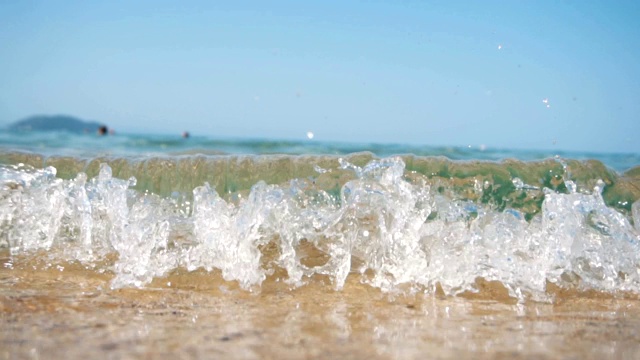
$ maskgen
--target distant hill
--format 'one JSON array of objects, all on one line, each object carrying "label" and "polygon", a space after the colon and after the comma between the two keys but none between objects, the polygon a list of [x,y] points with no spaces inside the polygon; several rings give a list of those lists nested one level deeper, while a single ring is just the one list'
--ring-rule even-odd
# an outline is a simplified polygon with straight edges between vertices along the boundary
[{"label": "distant hill", "polygon": [[14,131],[65,131],[77,133],[88,132],[95,132],[100,127],[105,125],[100,123],[91,121],[85,121],[71,116],[63,115],[36,115],[15,122],[9,125],[7,129]]}]

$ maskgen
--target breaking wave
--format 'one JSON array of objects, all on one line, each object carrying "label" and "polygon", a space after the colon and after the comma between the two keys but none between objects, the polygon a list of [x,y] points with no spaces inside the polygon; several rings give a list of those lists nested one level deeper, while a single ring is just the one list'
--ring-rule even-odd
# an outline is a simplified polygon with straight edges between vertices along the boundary
[{"label": "breaking wave", "polygon": [[112,287],[142,287],[176,269],[218,271],[226,281],[235,281],[244,289],[257,290],[268,277],[284,271],[283,279],[292,289],[327,276],[337,291],[344,287],[348,275],[385,292],[458,294],[478,291],[478,279],[500,282],[513,298],[552,301],[548,286],[615,293],[640,293],[640,203],[634,170],[621,176],[598,163],[551,159],[543,162],[457,163],[441,158],[397,157],[378,159],[363,153],[342,158],[281,156],[253,157],[179,157],[138,161],[130,159],[45,159],[42,167],[28,165],[43,159],[21,158],[0,168],[0,247],[8,248],[12,256],[30,256],[44,251],[50,260],[77,261],[92,271],[113,272]]}]

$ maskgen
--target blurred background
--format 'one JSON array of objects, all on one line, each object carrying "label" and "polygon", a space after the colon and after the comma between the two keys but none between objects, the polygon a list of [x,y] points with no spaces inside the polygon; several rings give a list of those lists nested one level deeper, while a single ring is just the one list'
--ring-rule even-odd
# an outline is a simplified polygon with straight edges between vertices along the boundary
[{"label": "blurred background", "polygon": [[640,21],[640,2],[634,1],[324,1],[312,2],[280,1],[187,2],[159,1],[40,1],[0,2],[0,127],[35,114],[64,114],[106,124],[117,133],[177,134],[187,131],[196,136],[241,139],[245,138],[472,147],[479,149],[503,148],[606,152],[640,152]]}]

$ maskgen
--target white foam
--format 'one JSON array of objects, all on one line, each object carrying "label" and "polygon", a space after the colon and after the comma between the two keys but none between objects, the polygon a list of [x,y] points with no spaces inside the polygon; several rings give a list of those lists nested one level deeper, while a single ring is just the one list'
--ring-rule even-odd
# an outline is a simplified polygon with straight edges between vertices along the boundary
[{"label": "white foam", "polygon": [[[399,157],[372,161],[362,168],[340,159],[341,168],[353,172],[356,178],[344,184],[337,198],[316,187],[312,181],[294,179],[285,185],[269,185],[261,181],[236,203],[224,201],[208,183],[194,189],[192,207],[184,212],[176,197],[165,198],[132,190],[135,179],[124,180],[113,178],[110,167],[102,165],[98,176],[88,181],[83,173],[72,180],[57,179],[53,168],[38,170],[8,167],[0,169],[0,217],[2,233],[14,254],[46,249],[67,259],[91,263],[114,251],[119,256],[114,265],[113,287],[142,286],[176,268],[220,270],[225,280],[236,281],[245,289],[257,288],[269,274],[269,267],[278,265],[287,271],[289,285],[302,286],[315,274],[329,275],[336,289],[342,288],[348,275],[362,276],[362,281],[385,291],[435,291],[438,283],[446,294],[454,295],[466,291],[475,291],[476,278],[500,281],[514,297],[547,300],[546,283],[610,292],[623,291],[640,292],[640,202],[633,203],[631,219],[604,204],[601,193],[604,186],[601,182],[590,192],[578,192],[575,184],[566,181],[569,193],[563,194],[546,189],[540,214],[529,221],[516,209],[496,210],[486,205],[448,198],[432,190],[427,178],[411,181],[404,178],[404,164]],[[300,245],[303,240],[328,254],[328,262],[314,267],[304,265]],[[275,263],[265,267],[260,248],[272,242],[280,251]],[[512,179],[518,189],[530,188],[519,179]],[[353,263],[361,264],[361,268],[351,269]]]}]

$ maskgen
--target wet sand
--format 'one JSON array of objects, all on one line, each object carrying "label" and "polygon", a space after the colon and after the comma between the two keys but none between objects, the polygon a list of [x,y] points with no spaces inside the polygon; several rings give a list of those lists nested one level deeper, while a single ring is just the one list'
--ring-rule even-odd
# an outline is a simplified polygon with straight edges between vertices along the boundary
[{"label": "wet sand", "polygon": [[20,264],[6,255],[0,257],[0,359],[114,358],[241,358],[245,359],[332,358],[376,359],[526,358],[634,359],[640,354],[640,301],[599,294],[562,294],[555,304],[534,303],[518,304],[490,286],[479,295],[460,297],[444,297],[431,295],[391,296],[359,283],[355,276],[350,276],[343,291],[334,291],[326,279],[318,279],[298,289],[291,289],[274,275],[267,280],[259,291],[247,292],[221,279],[219,275],[200,271],[189,273],[177,271],[165,278],[158,279],[144,289],[109,290],[110,273],[100,274],[72,264],[60,264],[45,268],[29,263]]}]

